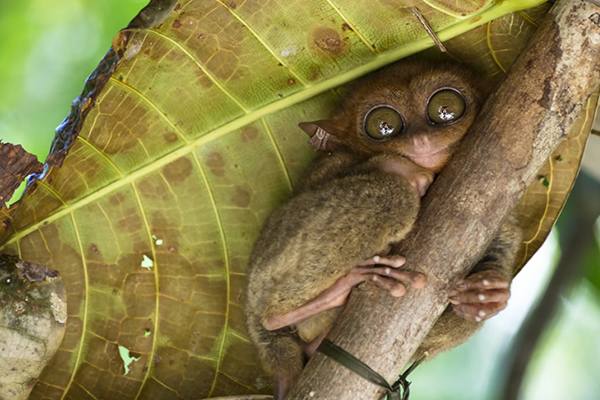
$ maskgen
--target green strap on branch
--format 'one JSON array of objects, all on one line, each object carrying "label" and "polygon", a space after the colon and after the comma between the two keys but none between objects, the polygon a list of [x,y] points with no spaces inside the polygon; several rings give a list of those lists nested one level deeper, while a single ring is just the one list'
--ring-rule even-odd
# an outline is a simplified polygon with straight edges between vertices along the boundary
[{"label": "green strap on branch", "polygon": [[367,365],[355,357],[327,339],[324,339],[316,350],[331,358],[357,374],[373,383],[386,389],[386,395],[388,400],[407,400],[410,392],[409,389],[410,383],[405,379],[418,365],[421,361],[425,358],[426,354],[413,363],[403,374],[399,376],[396,382],[390,386],[388,382],[382,376]]}]

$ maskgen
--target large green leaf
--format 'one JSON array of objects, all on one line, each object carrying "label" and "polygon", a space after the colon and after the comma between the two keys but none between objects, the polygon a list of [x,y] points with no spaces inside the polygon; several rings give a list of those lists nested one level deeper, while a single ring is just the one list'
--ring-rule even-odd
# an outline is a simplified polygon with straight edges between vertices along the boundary
[{"label": "large green leaf", "polygon": [[241,296],[247,257],[263,220],[288,194],[299,173],[313,155],[296,123],[325,117],[339,101],[338,86],[403,57],[431,46],[431,38],[404,5],[417,6],[443,41],[482,24],[470,39],[459,38],[448,42],[450,53],[481,65],[488,76],[497,76],[508,66],[535,26],[534,17],[518,13],[486,25],[493,18],[540,1],[484,1],[459,2],[464,9],[453,9],[455,2],[420,2],[304,0],[284,2],[257,2],[183,1],[158,27],[144,29],[155,21],[156,7],[168,11],[173,1],[158,0],[113,41],[113,47],[86,84],[83,95],[74,102],[73,112],[59,129],[47,165],[46,177],[32,184],[20,204],[3,214],[1,232],[5,251],[60,270],[68,293],[67,333],[52,364],[43,372],[31,398],[190,398],[269,391],[245,334],[241,314]]}]

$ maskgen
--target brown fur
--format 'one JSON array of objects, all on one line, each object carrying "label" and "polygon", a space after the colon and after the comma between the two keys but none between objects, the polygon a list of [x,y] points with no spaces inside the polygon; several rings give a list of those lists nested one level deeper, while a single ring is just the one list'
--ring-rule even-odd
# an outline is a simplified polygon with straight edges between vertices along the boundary
[{"label": "brown fur", "polygon": [[[419,205],[418,195],[405,179],[395,174],[382,172],[378,166],[381,156],[356,164],[356,157],[349,157],[345,154],[334,154],[319,161],[321,167],[313,170],[304,177],[305,186],[295,192],[295,196],[269,217],[256,244],[250,260],[246,291],[245,312],[250,339],[257,345],[265,370],[273,375],[276,370],[287,370],[293,379],[302,368],[301,343],[311,341],[336,318],[339,310],[322,313],[297,325],[296,330],[284,329],[268,332],[263,326],[263,321],[271,315],[288,312],[311,300],[360,262],[387,249],[389,243],[401,240],[411,228],[417,216]],[[336,170],[329,180],[318,178],[320,170]]]}]

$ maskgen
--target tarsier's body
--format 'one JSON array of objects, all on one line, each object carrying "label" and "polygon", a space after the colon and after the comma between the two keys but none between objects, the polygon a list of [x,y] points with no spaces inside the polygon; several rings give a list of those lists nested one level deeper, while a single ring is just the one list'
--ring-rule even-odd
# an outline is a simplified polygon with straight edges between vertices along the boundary
[{"label": "tarsier's body", "polygon": [[[404,262],[401,256],[387,256],[391,245],[402,240],[417,218],[420,202],[435,174],[441,170],[472,123],[487,92],[469,72],[455,66],[433,66],[422,63],[399,63],[380,72],[345,98],[333,119],[300,124],[311,136],[311,145],[324,152],[307,170],[295,189],[294,196],[268,219],[255,246],[249,265],[245,305],[246,323],[251,340],[256,344],[264,369],[275,377],[275,398],[282,398],[310,355],[334,322],[353,285],[370,280],[396,297],[405,292],[405,284],[419,289],[426,283],[424,275],[399,268]],[[500,311],[507,303],[514,254],[519,241],[518,231],[510,222],[505,224],[481,261],[475,266],[471,275],[459,283],[449,297],[455,311],[446,310],[417,353],[427,351],[432,355],[461,343],[480,325],[480,321]]]}]

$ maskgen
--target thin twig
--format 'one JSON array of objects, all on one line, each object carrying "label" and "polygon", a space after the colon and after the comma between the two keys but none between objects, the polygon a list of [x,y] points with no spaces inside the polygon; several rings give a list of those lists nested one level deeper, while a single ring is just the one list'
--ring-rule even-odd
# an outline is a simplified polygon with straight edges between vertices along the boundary
[{"label": "thin twig", "polygon": [[406,7],[418,20],[427,32],[437,46],[441,52],[447,52],[445,47],[436,35],[432,28],[427,22],[417,7]]}]

